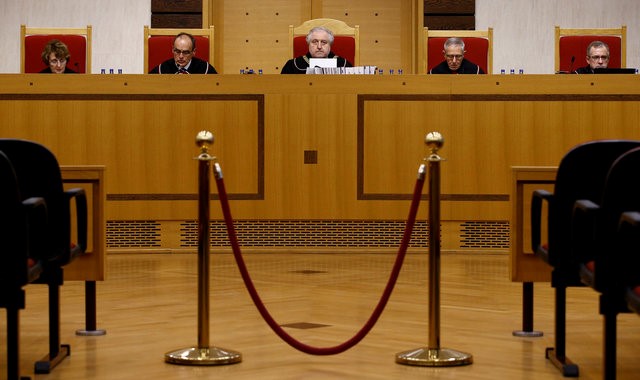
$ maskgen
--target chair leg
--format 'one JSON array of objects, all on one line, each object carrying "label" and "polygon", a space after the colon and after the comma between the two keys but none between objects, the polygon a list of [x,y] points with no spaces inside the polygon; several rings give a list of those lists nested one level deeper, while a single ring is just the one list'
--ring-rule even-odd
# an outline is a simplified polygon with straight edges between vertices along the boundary
[{"label": "chair leg", "polygon": [[604,335],[603,339],[604,343],[603,347],[604,369],[604,380],[616,380],[617,342],[617,312],[609,312],[604,314],[603,326],[604,330]]},{"label": "chair leg", "polygon": [[7,333],[7,379],[12,380],[19,379],[19,308],[15,307],[7,307],[7,327],[6,325]]},{"label": "chair leg", "polygon": [[579,377],[579,370],[578,366],[570,361],[566,356],[566,287],[562,286],[557,286],[555,289],[555,347],[548,347],[545,352],[545,356],[560,370],[565,377]]},{"label": "chair leg", "polygon": [[60,344],[60,287],[62,283],[63,273],[61,268],[54,273],[48,282],[49,298],[49,354],[45,356],[39,361],[35,363],[35,374],[44,374],[48,373],[67,356],[70,356],[70,345]]}]

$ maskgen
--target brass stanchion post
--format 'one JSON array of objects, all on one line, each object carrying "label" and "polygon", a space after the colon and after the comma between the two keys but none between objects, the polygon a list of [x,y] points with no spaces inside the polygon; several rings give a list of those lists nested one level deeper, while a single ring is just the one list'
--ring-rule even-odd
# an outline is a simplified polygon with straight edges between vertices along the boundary
[{"label": "brass stanchion post", "polygon": [[198,222],[198,346],[185,348],[165,353],[165,362],[174,364],[195,365],[217,365],[239,363],[242,359],[241,354],[235,351],[209,346],[209,224],[210,174],[211,162],[217,159],[208,153],[209,146],[213,144],[214,140],[213,133],[206,131],[200,131],[196,138],[196,143],[200,148],[200,155],[195,159],[199,160],[199,167]]},{"label": "brass stanchion post", "polygon": [[430,155],[424,160],[428,161],[429,183],[429,294],[429,346],[403,352],[396,354],[396,363],[420,366],[456,366],[472,364],[473,360],[470,354],[440,347],[440,163],[443,159],[437,153],[445,141],[439,132],[429,132],[425,138],[425,143],[431,151]]}]

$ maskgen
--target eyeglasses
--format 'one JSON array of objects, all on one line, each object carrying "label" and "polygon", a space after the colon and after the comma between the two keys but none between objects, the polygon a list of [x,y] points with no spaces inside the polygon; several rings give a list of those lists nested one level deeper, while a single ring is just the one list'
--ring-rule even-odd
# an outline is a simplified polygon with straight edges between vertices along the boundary
[{"label": "eyeglasses", "polygon": [[311,45],[315,45],[324,46],[328,44],[330,42],[326,40],[319,40],[315,39],[310,42]]},{"label": "eyeglasses", "polygon": [[589,57],[591,60],[598,61],[596,60],[601,60],[605,61],[609,59],[609,56],[603,55],[597,56],[599,55],[594,55]]},{"label": "eyeglasses", "polygon": [[182,50],[175,48],[174,47],[173,52],[174,54],[179,55],[181,54],[185,56],[191,55],[193,52],[189,50]]},{"label": "eyeglasses", "polygon": [[65,65],[67,61],[66,59],[51,59],[50,61],[49,59],[49,64],[53,66],[61,65]]},{"label": "eyeglasses", "polygon": [[445,58],[448,60],[452,60],[456,59],[457,60],[461,60],[463,59],[463,55],[459,54],[445,54]]}]

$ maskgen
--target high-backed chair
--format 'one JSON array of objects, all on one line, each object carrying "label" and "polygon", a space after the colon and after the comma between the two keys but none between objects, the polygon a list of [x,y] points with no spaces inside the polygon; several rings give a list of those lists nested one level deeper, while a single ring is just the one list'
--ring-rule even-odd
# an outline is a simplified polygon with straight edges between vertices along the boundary
[{"label": "high-backed chair", "polygon": [[627,27],[624,25],[619,28],[582,29],[572,28],[561,28],[555,25],[555,72],[570,72],[578,68],[586,65],[585,58],[587,54],[587,47],[593,41],[598,40],[609,44],[610,56],[608,67],[613,68],[617,68],[626,67],[626,41]]},{"label": "high-backed chair", "polygon": [[[616,318],[619,313],[628,312],[624,292],[629,252],[623,252],[620,246],[619,227],[621,215],[626,211],[640,211],[640,181],[637,177],[640,172],[640,148],[634,148],[618,157],[611,166],[607,176],[602,198],[596,202],[588,200],[578,200],[575,205],[572,232],[575,242],[573,256],[578,258],[580,265],[580,275],[582,282],[600,293],[600,313],[604,318],[604,379],[616,379],[616,355],[617,327]],[[638,253],[631,251],[631,256]]]},{"label": "high-backed chair", "polygon": [[[76,257],[84,253],[87,246],[87,204],[84,190],[80,188],[64,190],[61,174],[57,159],[46,147],[31,141],[15,139],[0,139],[0,149],[10,160],[14,168],[22,199],[33,197],[41,197],[46,201],[48,223],[42,238],[42,249],[46,254],[47,259],[43,261],[43,271],[36,283],[43,283],[48,286],[49,296],[49,353],[40,361],[36,362],[35,373],[47,373],[69,354],[69,345],[60,345],[60,304],[59,289],[63,282],[63,267],[69,263]],[[75,200],[75,229],[71,224],[72,199]],[[72,229],[78,242],[72,244]]]},{"label": "high-backed chair", "polygon": [[304,55],[310,50],[306,41],[306,37],[312,28],[322,26],[332,31],[334,35],[334,42],[330,50],[337,55],[344,58],[354,66],[358,66],[360,62],[359,39],[359,25],[352,27],[340,20],[325,18],[307,20],[298,26],[289,25],[289,47],[293,58]]},{"label": "high-backed chair", "polygon": [[149,73],[152,69],[173,56],[172,52],[174,39],[179,33],[184,32],[193,35],[196,41],[196,49],[195,56],[214,65],[214,25],[204,29],[182,29],[160,28],[151,28],[146,25],[144,27],[144,60],[143,73]]},{"label": "high-backed chair", "polygon": [[25,308],[25,293],[23,287],[37,279],[42,271],[42,260],[46,258],[39,255],[38,248],[42,238],[39,234],[46,225],[46,206],[42,198],[30,198],[23,201],[21,197],[13,165],[5,154],[0,151],[0,234],[2,261],[0,268],[0,307],[5,308],[7,312],[6,316],[7,344],[6,348],[7,362],[7,378],[12,380],[19,379],[19,310]]},{"label": "high-backed chair", "polygon": [[422,67],[423,73],[427,73],[434,67],[444,60],[443,51],[445,41],[451,37],[457,37],[462,39],[465,44],[465,58],[479,66],[486,74],[491,74],[493,69],[493,27],[486,30],[429,30],[426,26],[423,30],[424,52]]},{"label": "high-backed chair", "polygon": [[[580,259],[573,254],[572,224],[574,205],[577,200],[584,199],[598,202],[602,196],[609,168],[618,157],[632,148],[640,147],[640,141],[626,140],[600,140],[581,144],[573,148],[562,158],[557,171],[553,194],[543,189],[534,191],[531,206],[531,229],[532,249],[535,255],[551,266],[551,285],[555,291],[555,347],[546,348],[546,356],[566,376],[577,376],[579,371],[578,366],[570,361],[566,356],[566,292],[568,287],[584,286],[580,278]],[[541,229],[543,201],[548,203],[548,216],[547,225],[548,243],[542,242]]]},{"label": "high-backed chair", "polygon": [[91,73],[91,55],[92,33],[92,26],[88,24],[86,28],[50,28],[28,27],[22,24],[20,29],[21,39],[21,52],[20,65],[21,73],[37,73],[47,67],[41,59],[41,55],[45,45],[52,39],[57,39],[66,44],[70,53],[70,58],[66,66],[79,73]]}]

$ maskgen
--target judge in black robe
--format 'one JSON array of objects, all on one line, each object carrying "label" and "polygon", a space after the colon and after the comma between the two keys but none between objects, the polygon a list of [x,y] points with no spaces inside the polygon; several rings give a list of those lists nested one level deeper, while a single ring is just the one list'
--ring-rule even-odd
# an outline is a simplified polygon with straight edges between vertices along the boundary
[{"label": "judge in black robe", "polygon": [[[305,74],[306,70],[309,66],[309,59],[312,58],[310,53],[305,54],[307,55],[297,57],[286,62],[281,71],[281,74]],[[327,57],[328,58],[337,58],[337,67],[352,67],[352,64],[342,57],[336,55],[331,51]]]}]

